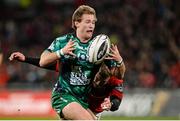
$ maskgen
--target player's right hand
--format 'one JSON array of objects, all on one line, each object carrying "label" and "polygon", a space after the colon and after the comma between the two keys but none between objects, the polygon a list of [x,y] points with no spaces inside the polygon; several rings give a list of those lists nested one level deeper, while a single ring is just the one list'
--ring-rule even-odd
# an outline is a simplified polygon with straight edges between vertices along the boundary
[{"label": "player's right hand", "polygon": [[16,60],[21,61],[25,61],[25,57],[24,54],[23,54],[19,52],[14,52],[10,55],[9,60],[11,61]]},{"label": "player's right hand", "polygon": [[75,43],[70,39],[68,43],[63,47],[65,48],[62,48],[62,50],[65,55],[69,55],[76,56],[73,52],[74,49],[75,51]]}]

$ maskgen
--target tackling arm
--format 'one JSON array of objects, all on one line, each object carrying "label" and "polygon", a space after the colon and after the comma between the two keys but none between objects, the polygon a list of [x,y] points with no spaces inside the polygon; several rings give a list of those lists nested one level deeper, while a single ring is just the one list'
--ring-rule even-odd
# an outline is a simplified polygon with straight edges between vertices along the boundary
[{"label": "tackling arm", "polygon": [[[39,64],[40,58],[39,58],[25,57],[25,61],[23,62],[27,63],[37,66],[43,68],[50,70],[58,71],[57,66],[58,62],[54,63],[44,67],[41,67]],[[24,61],[20,61],[22,62]]]},{"label": "tackling arm", "polygon": [[[17,61],[26,63],[34,65],[40,67],[39,63],[40,59],[40,58],[26,57],[23,53],[19,52],[14,52],[10,55],[9,60],[12,61],[17,60]],[[59,62],[58,61],[54,63],[44,67],[43,68],[51,70],[54,70],[59,71]]]}]

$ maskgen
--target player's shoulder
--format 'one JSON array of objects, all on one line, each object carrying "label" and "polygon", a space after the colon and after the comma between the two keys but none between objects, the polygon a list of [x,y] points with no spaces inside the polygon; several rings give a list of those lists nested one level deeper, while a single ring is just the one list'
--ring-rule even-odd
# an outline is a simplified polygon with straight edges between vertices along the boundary
[{"label": "player's shoulder", "polygon": [[74,37],[73,34],[74,33],[69,33],[65,34],[56,38],[55,40],[62,43],[67,42],[72,38]]}]

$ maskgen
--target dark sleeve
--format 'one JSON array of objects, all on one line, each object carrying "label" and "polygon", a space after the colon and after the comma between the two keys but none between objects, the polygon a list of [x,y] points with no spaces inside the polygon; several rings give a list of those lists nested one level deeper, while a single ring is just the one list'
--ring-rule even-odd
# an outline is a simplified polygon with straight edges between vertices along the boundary
[{"label": "dark sleeve", "polygon": [[110,100],[112,105],[110,111],[114,111],[118,110],[121,103],[121,102],[122,101],[117,98],[113,96],[110,96]]},{"label": "dark sleeve", "polygon": [[45,67],[40,67],[39,63],[40,59],[41,58],[37,58],[27,57],[26,56],[25,61],[20,61],[22,62],[31,64],[41,68],[44,68],[50,70],[54,70],[55,72],[56,68],[56,63],[54,63]]}]

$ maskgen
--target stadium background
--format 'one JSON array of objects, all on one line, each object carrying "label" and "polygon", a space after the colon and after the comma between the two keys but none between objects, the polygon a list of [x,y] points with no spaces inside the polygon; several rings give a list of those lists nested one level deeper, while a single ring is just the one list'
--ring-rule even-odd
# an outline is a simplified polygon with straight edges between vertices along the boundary
[{"label": "stadium background", "polygon": [[127,69],[125,76],[125,96],[119,110],[113,113],[105,112],[102,116],[107,116],[111,119],[117,115],[117,119],[121,119],[120,117],[135,119],[134,117],[156,117],[155,120],[159,117],[164,117],[168,119],[179,119],[180,115],[180,60],[180,23],[179,19],[180,15],[180,0],[95,0],[97,1],[89,0],[0,0],[0,44],[3,55],[3,62],[0,66],[0,119],[6,118],[11,119],[18,117],[24,118],[27,117],[38,119],[43,117],[56,119],[56,116],[51,109],[50,102],[50,91],[57,77],[57,73],[47,70],[38,68],[34,66],[17,62],[9,62],[8,58],[12,52],[17,51],[23,52],[26,56],[39,57],[41,53],[55,38],[68,32],[72,32],[71,25],[71,16],[78,5],[85,4],[90,5],[96,9],[98,21],[96,25],[95,35],[102,33],[107,34],[110,38],[112,42],[117,44],[126,65]]}]

